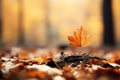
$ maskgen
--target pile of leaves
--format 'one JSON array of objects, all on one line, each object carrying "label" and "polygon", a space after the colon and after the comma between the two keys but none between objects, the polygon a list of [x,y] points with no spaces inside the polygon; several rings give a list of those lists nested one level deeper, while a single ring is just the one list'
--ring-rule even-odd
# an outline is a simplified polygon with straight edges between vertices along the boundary
[{"label": "pile of leaves", "polygon": [[91,41],[91,36],[87,35],[86,31],[81,27],[80,28],[75,31],[74,30],[73,36],[68,36],[68,40],[70,41],[70,45],[74,47],[67,47],[67,48],[63,50],[59,48],[55,47],[43,48],[36,48],[31,49],[19,47],[13,47],[5,48],[0,50],[0,80],[120,80],[120,50],[115,50],[114,48],[111,52],[111,48],[109,51],[109,48],[101,49],[92,49],[88,47],[90,45]]}]

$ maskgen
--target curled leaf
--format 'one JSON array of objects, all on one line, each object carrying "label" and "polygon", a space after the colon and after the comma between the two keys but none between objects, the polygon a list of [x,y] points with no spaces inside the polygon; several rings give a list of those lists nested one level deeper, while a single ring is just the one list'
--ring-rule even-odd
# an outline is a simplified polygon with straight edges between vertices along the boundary
[{"label": "curled leaf", "polygon": [[87,35],[85,30],[81,27],[80,28],[75,31],[74,30],[73,36],[68,36],[68,40],[70,41],[70,45],[75,46],[85,47],[89,45],[91,41],[91,36]]}]

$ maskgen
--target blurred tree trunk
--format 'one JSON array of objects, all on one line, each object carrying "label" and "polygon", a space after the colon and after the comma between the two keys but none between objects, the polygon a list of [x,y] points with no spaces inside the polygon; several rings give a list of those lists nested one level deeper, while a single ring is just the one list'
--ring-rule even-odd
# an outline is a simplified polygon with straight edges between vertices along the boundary
[{"label": "blurred tree trunk", "polygon": [[23,0],[19,0],[18,3],[19,12],[17,13],[19,14],[18,18],[18,22],[19,30],[17,31],[19,31],[18,44],[20,45],[24,45],[24,41],[25,43],[24,38],[24,31],[23,27],[24,29],[23,24],[23,20],[24,22],[23,17],[23,9],[24,11],[23,4]]},{"label": "blurred tree trunk", "polygon": [[114,26],[113,22],[112,9],[112,0],[103,0],[103,13],[104,27],[104,45],[107,46],[114,46],[115,45],[114,34]]},{"label": "blurred tree trunk", "polygon": [[2,0],[0,0],[0,45],[2,42]]},{"label": "blurred tree trunk", "polygon": [[45,5],[46,9],[45,7],[46,11],[45,14],[46,18],[45,16],[46,21],[46,25],[47,35],[47,45],[46,46],[50,45],[52,41],[51,40],[51,35],[52,37],[51,32],[51,25],[49,19],[49,12],[50,8],[49,4],[49,0],[47,0],[45,1],[46,7]]}]

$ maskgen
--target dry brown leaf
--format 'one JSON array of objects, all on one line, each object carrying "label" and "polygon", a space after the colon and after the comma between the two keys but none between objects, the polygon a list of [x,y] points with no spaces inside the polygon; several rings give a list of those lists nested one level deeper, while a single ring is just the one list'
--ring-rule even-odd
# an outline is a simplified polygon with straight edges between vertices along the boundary
[{"label": "dry brown leaf", "polygon": [[41,78],[45,78],[45,73],[41,71],[35,70],[31,71],[29,71],[27,72],[27,76],[32,78],[37,77]]},{"label": "dry brown leaf", "polygon": [[82,25],[80,28],[75,31],[74,30],[73,36],[68,36],[68,40],[70,41],[70,45],[75,46],[85,47],[89,45],[91,42],[91,36],[87,35],[86,32],[82,27]]}]

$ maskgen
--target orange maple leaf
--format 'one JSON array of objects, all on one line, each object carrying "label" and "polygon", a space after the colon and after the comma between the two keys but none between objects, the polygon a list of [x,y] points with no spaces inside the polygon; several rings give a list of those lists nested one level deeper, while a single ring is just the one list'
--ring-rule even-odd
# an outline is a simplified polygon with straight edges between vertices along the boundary
[{"label": "orange maple leaf", "polygon": [[91,42],[91,36],[87,35],[86,32],[82,27],[82,25],[80,28],[75,31],[74,30],[73,36],[68,36],[68,40],[70,41],[70,45],[75,46],[85,47],[89,45]]}]

